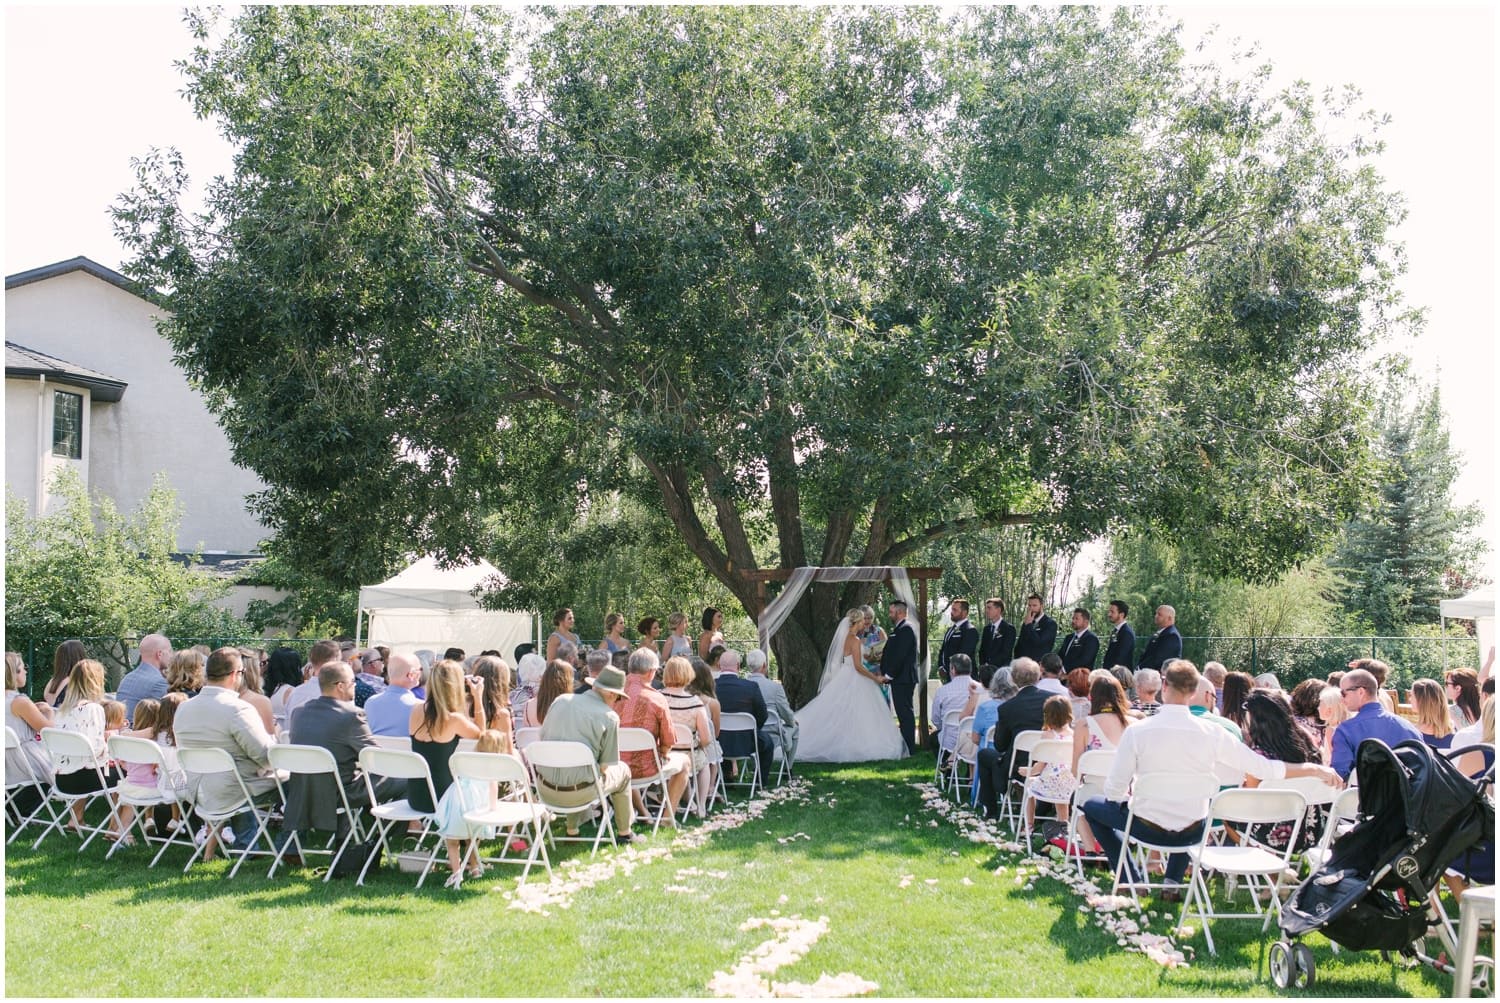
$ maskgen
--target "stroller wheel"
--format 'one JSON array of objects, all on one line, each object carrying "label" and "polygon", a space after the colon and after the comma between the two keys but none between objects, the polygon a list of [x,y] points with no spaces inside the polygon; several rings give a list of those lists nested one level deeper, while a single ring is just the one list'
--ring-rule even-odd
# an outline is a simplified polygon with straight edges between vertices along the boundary
[{"label": "stroller wheel", "polygon": [[1310,948],[1300,943],[1293,946],[1293,959],[1295,967],[1294,984],[1298,989],[1309,989],[1313,986],[1315,979],[1315,958]]},{"label": "stroller wheel", "polygon": [[1296,967],[1291,947],[1286,941],[1278,941],[1269,947],[1268,965],[1272,982],[1278,989],[1285,990],[1291,986],[1296,973]]}]

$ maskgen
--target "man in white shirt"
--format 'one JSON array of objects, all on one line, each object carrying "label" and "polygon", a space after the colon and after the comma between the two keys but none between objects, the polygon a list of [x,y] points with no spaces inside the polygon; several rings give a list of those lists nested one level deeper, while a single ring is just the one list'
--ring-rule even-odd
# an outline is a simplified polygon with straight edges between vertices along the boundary
[{"label": "man in white shirt", "polygon": [[340,652],[339,644],[331,640],[320,640],[312,646],[309,653],[310,673],[303,683],[294,688],[287,701],[286,714],[287,730],[290,731],[292,714],[302,705],[319,698],[322,694],[318,679],[321,668],[328,663],[338,659]]},{"label": "man in white shirt", "polygon": [[1056,652],[1049,652],[1040,658],[1040,665],[1042,676],[1036,685],[1038,689],[1050,695],[1058,695],[1069,696],[1070,694],[1062,679],[1063,673],[1063,660]]},{"label": "man in white shirt", "polygon": [[938,732],[940,749],[951,751],[956,748],[958,737],[957,722],[947,722],[946,717],[949,712],[962,710],[967,705],[971,692],[971,681],[972,663],[968,655],[954,654],[949,658],[950,680],[941,685],[934,697],[931,710],[932,727]]},{"label": "man in white shirt", "polygon": [[[1219,727],[1191,716],[1187,706],[1198,688],[1199,674],[1193,663],[1180,659],[1168,663],[1164,672],[1163,705],[1159,713],[1124,730],[1102,795],[1088,799],[1082,810],[1113,868],[1117,865],[1131,802],[1127,801],[1133,779],[1146,774],[1173,774],[1187,779],[1217,774],[1218,768],[1264,780],[1288,777],[1312,776],[1337,788],[1343,783],[1331,768],[1317,764],[1289,764],[1261,757]],[[1187,847],[1199,843],[1208,806],[1200,800],[1166,795],[1133,801],[1135,812],[1132,834],[1158,845]],[[1184,852],[1169,856],[1165,877],[1169,883],[1181,883],[1190,859]],[[1128,861],[1126,881],[1137,882],[1141,879],[1129,873]],[[1179,893],[1168,893],[1164,898],[1174,900]]]}]

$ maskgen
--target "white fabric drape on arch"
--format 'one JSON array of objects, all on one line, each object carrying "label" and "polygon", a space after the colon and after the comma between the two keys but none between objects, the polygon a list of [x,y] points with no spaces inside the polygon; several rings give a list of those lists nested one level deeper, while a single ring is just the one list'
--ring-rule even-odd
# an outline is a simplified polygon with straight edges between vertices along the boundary
[{"label": "white fabric drape on arch", "polygon": [[[805,566],[794,569],[781,593],[764,608],[757,623],[760,648],[769,655],[770,640],[785,622],[813,582],[882,581],[889,579],[896,596],[906,602],[912,629],[919,632],[918,623],[915,617],[916,606],[906,568],[898,566],[813,567]],[[921,651],[921,639],[919,635],[918,642]]]}]

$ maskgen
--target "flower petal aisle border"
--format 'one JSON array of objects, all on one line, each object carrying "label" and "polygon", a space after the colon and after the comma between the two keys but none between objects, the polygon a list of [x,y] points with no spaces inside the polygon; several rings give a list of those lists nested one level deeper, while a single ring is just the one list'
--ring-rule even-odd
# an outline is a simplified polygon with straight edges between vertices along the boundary
[{"label": "flower petal aisle border", "polygon": [[[784,802],[810,803],[808,783],[800,778],[792,778],[783,786],[764,792],[744,805],[726,807],[699,826],[683,831],[667,846],[639,847],[633,844],[614,850],[591,862],[583,859],[571,859],[555,868],[551,879],[545,883],[534,881],[515,889],[500,886],[510,908],[550,916],[549,907],[571,908],[573,895],[621,874],[630,875],[636,868],[660,859],[671,859],[674,850],[689,850],[705,845],[713,833],[735,829],[747,822],[760,818],[771,806]],[[668,891],[687,892],[693,889],[673,885]],[[694,870],[679,872],[679,881],[682,876],[698,873]]]},{"label": "flower petal aisle border", "polygon": [[790,917],[750,918],[739,928],[746,931],[768,926],[775,935],[741,958],[729,972],[716,972],[707,987],[718,997],[846,997],[869,994],[878,990],[878,984],[848,972],[835,975],[821,974],[814,983],[768,981],[765,977],[780,968],[801,960],[829,927],[826,915],[813,922],[795,915]]},{"label": "flower petal aisle border", "polygon": [[[1174,942],[1170,926],[1174,917],[1172,913],[1143,912],[1131,897],[1106,894],[1092,879],[1079,876],[1076,869],[1065,860],[1061,851],[1053,847],[1046,858],[1030,858],[1023,843],[1003,837],[996,823],[980,818],[966,807],[955,804],[950,795],[929,782],[912,784],[922,797],[925,809],[953,824],[958,833],[973,843],[989,845],[1011,857],[1011,863],[998,865],[993,872],[997,878],[1013,871],[1013,883],[1027,891],[1033,890],[1035,879],[1042,878],[1059,881],[1084,900],[1078,911],[1093,914],[1095,924],[1113,936],[1120,947],[1140,953],[1166,968],[1187,967],[1193,950],[1191,946],[1180,947]],[[1169,932],[1155,933],[1147,930],[1154,918],[1165,924]],[[1184,926],[1176,934],[1186,939],[1193,935],[1193,928]],[[900,887],[908,887],[913,877],[902,874]],[[929,826],[938,825],[937,820],[929,820]]]}]

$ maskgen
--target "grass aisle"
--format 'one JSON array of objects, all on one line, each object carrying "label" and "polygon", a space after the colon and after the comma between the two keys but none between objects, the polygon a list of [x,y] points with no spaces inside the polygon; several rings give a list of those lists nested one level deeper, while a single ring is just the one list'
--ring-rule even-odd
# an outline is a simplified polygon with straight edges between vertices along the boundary
[{"label": "grass aisle", "polygon": [[[1256,923],[1230,922],[1215,928],[1221,953],[1172,970],[1120,947],[1073,891],[1049,877],[1014,881],[1020,858],[966,837],[927,806],[917,785],[931,776],[931,757],[904,762],[800,769],[806,785],[774,796],[761,813],[722,815],[707,834],[691,825],[677,842],[666,833],[590,862],[585,847],[566,846],[553,859],[569,861],[550,888],[536,876],[517,896],[513,869],[499,870],[452,893],[431,880],[417,892],[413,876],[386,870],[358,889],[349,880],[322,885],[304,870],[270,881],[248,863],[232,884],[221,861],[180,874],[184,853],[173,852],[153,871],[144,848],[125,849],[106,865],[101,846],[81,854],[54,835],[36,853],[17,843],[6,856],[6,988],[8,995],[697,996],[778,990],[937,996],[1269,995]],[[1334,954],[1315,936],[1319,995],[1446,996],[1449,980],[1429,971],[1401,971],[1372,954]]]}]

